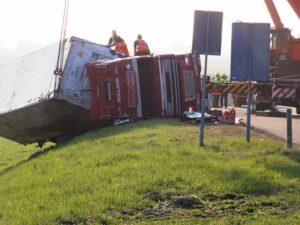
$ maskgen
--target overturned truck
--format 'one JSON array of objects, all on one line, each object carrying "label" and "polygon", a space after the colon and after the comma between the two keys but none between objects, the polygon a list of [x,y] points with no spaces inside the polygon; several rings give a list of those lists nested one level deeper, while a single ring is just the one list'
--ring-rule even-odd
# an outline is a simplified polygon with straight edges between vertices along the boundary
[{"label": "overturned truck", "polygon": [[133,118],[164,117],[175,118],[181,117],[185,111],[194,110],[199,109],[200,99],[200,70],[201,68],[196,55],[189,54],[185,55],[167,55],[149,56],[133,57],[103,62],[99,61],[87,63],[88,72],[91,82],[92,97],[91,116],[93,123],[102,125],[111,123],[116,119],[126,116]]},{"label": "overturned truck", "polygon": [[56,89],[54,72],[56,65],[58,50],[58,44],[52,45],[0,66],[0,136],[20,143],[25,145],[36,142],[41,143],[48,141],[56,141],[60,136],[72,135],[83,131],[90,127],[90,115],[91,99],[90,82],[87,75],[86,64],[89,61],[102,60],[109,60],[119,57],[107,47],[74,37],[72,37],[67,42],[65,46],[65,54],[63,74]]},{"label": "overturned truck", "polygon": [[47,141],[57,142],[62,138],[82,133],[93,127],[112,124],[125,118],[135,119],[149,117],[181,117],[184,111],[200,109],[200,74],[201,68],[198,56],[194,54],[145,56],[122,58],[112,50],[104,46],[81,39],[72,37],[66,45],[63,73],[58,80],[54,74],[57,59],[58,45],[53,45],[11,62],[0,66],[0,136],[20,143],[25,145],[37,142],[40,146]]}]

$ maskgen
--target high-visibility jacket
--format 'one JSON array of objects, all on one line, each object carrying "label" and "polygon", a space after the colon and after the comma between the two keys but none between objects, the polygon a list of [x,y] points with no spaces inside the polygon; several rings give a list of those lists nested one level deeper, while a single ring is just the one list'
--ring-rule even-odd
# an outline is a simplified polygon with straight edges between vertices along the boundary
[{"label": "high-visibility jacket", "polygon": [[137,43],[135,51],[136,55],[146,55],[150,54],[150,50],[148,44],[143,40],[138,40]]},{"label": "high-visibility jacket", "polygon": [[125,42],[118,42],[120,43],[116,43],[115,50],[117,52],[122,54],[126,57],[130,56],[129,55],[129,52],[127,46]]}]

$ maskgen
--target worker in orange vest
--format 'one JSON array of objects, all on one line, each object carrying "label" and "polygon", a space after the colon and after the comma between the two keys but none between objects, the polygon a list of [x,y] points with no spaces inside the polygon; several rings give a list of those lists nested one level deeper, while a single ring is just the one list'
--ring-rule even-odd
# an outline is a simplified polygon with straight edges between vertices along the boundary
[{"label": "worker in orange vest", "polygon": [[128,57],[129,56],[129,52],[126,44],[124,40],[119,36],[117,34],[116,30],[113,30],[112,32],[112,36],[109,40],[108,47],[115,47],[115,51],[118,53],[121,53],[124,57]]},{"label": "worker in orange vest", "polygon": [[141,34],[138,34],[137,39],[134,43],[134,52],[136,56],[146,55],[150,55],[150,50],[148,44],[143,39]]}]

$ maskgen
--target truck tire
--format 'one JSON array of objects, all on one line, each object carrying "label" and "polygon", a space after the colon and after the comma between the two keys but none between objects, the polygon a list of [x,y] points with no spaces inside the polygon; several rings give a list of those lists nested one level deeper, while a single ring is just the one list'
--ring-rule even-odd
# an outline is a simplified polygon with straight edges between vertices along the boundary
[{"label": "truck tire", "polygon": [[300,106],[296,108],[297,115],[298,114],[300,114]]}]

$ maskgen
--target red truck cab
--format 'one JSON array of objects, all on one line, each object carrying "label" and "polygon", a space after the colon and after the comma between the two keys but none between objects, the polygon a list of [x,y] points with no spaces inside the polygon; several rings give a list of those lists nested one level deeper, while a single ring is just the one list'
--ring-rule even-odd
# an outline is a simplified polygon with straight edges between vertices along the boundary
[{"label": "red truck cab", "polygon": [[92,121],[98,124],[109,124],[117,119],[127,117],[132,119],[150,117],[180,117],[183,112],[191,109],[195,110],[199,108],[200,88],[200,72],[201,68],[198,59],[195,55],[190,54],[186,55],[169,55],[147,56],[131,57],[107,61],[100,61],[88,63],[87,68],[91,83],[92,97],[91,117]]}]

